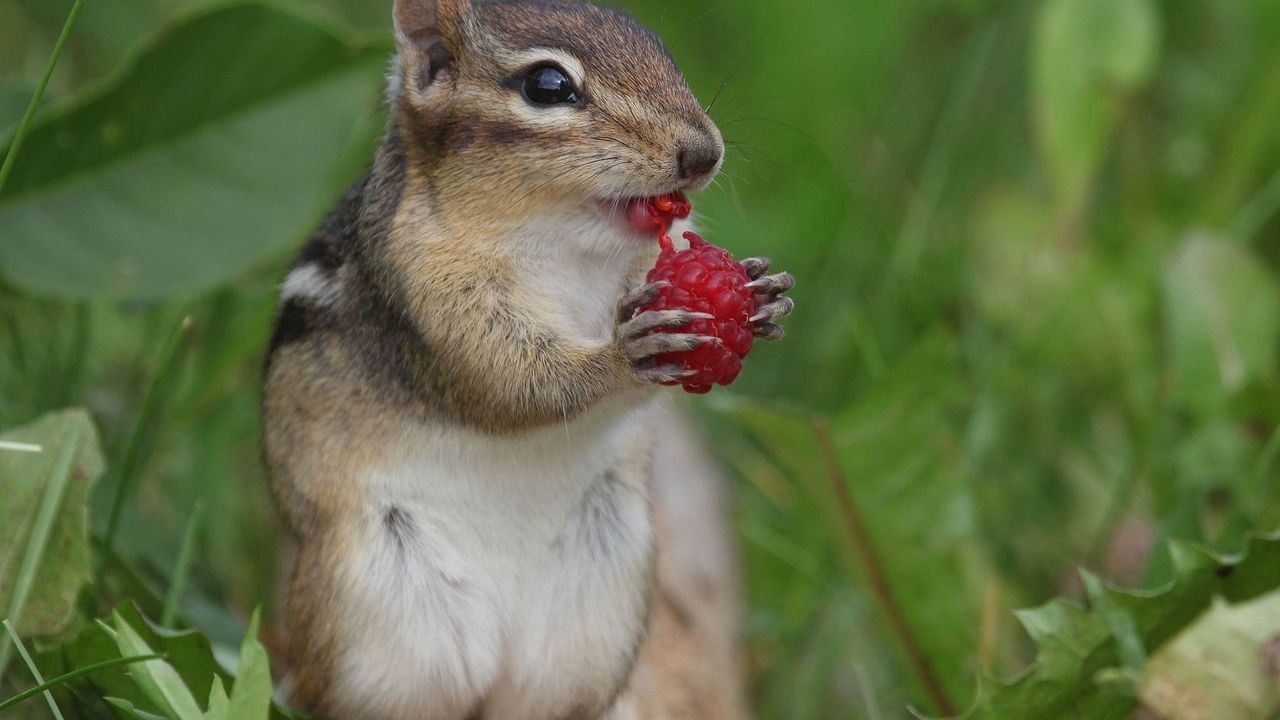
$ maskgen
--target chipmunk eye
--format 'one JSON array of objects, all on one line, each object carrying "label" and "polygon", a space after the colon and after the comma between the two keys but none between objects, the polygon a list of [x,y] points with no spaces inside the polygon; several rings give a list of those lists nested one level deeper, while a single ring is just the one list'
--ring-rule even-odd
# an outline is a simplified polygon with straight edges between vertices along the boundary
[{"label": "chipmunk eye", "polygon": [[537,105],[551,105],[565,103],[577,103],[579,99],[577,91],[567,74],[559,67],[549,64],[542,64],[531,67],[525,77],[523,85],[524,96],[531,103]]}]

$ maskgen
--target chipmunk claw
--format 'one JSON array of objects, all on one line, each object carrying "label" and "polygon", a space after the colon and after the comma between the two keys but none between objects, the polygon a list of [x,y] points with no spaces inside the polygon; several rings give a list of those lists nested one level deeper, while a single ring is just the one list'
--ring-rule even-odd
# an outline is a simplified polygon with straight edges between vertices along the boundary
[{"label": "chipmunk claw", "polygon": [[719,337],[685,333],[653,332],[639,337],[623,338],[622,343],[623,355],[635,366],[660,354],[686,352],[710,343],[722,343]]},{"label": "chipmunk claw", "polygon": [[767,295],[772,297],[793,288],[795,283],[794,276],[786,272],[769,275],[760,275],[744,286],[759,294]]},{"label": "chipmunk claw", "polygon": [[697,374],[697,370],[682,367],[675,365],[660,365],[656,366],[637,368],[636,372],[639,377],[647,382],[672,384]]},{"label": "chipmunk claw", "polygon": [[671,310],[653,310],[640,313],[631,319],[626,321],[619,326],[619,333],[622,338],[636,338],[660,328],[676,328],[686,326],[696,319],[714,319],[713,315],[706,313],[677,309]]},{"label": "chipmunk claw", "polygon": [[753,291],[758,307],[757,311],[749,320],[754,325],[753,332],[756,337],[766,340],[777,340],[785,335],[784,327],[772,322],[791,313],[794,308],[794,301],[780,295],[794,287],[796,278],[790,273],[786,272],[764,275],[770,265],[770,260],[766,257],[754,257],[742,260],[741,264],[751,280],[744,286]]},{"label": "chipmunk claw", "polygon": [[670,281],[658,281],[645,284],[624,296],[619,302],[617,308],[617,318],[619,323],[625,323],[631,320],[638,309],[654,301],[659,295],[661,290],[671,285]]},{"label": "chipmunk claw", "polygon": [[669,332],[684,327],[696,320],[711,319],[715,316],[704,313],[681,309],[637,311],[646,304],[653,301],[662,289],[670,284],[664,281],[646,284],[626,296],[619,304],[619,324],[616,330],[616,340],[623,356],[640,379],[649,382],[674,382],[689,376],[684,368],[676,366],[656,366],[653,358],[660,354],[684,352],[695,349],[709,343],[722,343],[718,337],[691,333]]},{"label": "chipmunk claw", "polygon": [[789,314],[794,310],[794,301],[788,297],[783,297],[773,302],[760,306],[755,314],[748,319],[753,323],[758,323],[763,321],[768,322]]},{"label": "chipmunk claw", "polygon": [[785,333],[785,329],[774,321],[791,313],[794,308],[794,301],[788,297],[779,297],[775,294],[757,296],[767,299],[763,304],[759,305],[755,314],[748,319],[753,325],[753,332],[755,336],[764,340],[776,340],[782,338]]},{"label": "chipmunk claw", "polygon": [[754,335],[759,338],[765,340],[777,340],[782,338],[785,334],[785,328],[780,325],[768,322],[760,322],[754,325]]},{"label": "chipmunk claw", "polygon": [[754,280],[760,277],[770,267],[770,259],[766,257],[752,257],[740,261],[749,278]]}]

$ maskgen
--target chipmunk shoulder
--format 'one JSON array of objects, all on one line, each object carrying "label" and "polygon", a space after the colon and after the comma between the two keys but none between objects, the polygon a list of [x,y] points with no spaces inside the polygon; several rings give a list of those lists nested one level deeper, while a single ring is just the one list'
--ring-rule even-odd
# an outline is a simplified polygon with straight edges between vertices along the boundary
[{"label": "chipmunk shoulder", "polygon": [[[706,186],[721,166],[723,142],[659,39],[623,12],[580,3],[395,0],[397,53],[388,94],[390,123],[369,174],[351,189],[308,244],[284,281],[264,384],[264,451],[278,508],[297,547],[283,605],[298,700],[324,717],[352,720],[603,718],[624,689],[649,620],[656,548],[651,506],[651,445],[656,383],[676,379],[682,371],[653,361],[661,353],[691,349],[712,339],[668,330],[689,324],[686,311],[636,312],[657,290],[641,281],[657,250],[622,217],[627,199]],[[761,335],[778,335],[771,316],[760,318]],[[779,300],[773,316],[791,308]]]}]

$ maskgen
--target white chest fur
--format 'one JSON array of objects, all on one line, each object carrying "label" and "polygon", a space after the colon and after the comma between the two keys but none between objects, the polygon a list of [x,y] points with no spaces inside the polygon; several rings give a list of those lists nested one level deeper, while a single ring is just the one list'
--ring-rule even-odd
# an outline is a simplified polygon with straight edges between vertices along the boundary
[{"label": "white chest fur", "polygon": [[[631,231],[617,218],[582,207],[578,214],[549,216],[528,221],[517,230],[517,237],[507,244],[517,253],[523,276],[529,283],[521,300],[551,327],[555,327],[569,340],[585,345],[597,345],[611,340],[615,324],[616,302],[626,293],[634,289],[643,280],[637,270],[651,266],[659,251],[655,238]],[[672,232],[688,229],[689,224],[681,220]]]},{"label": "white chest fur", "polygon": [[564,717],[605,703],[623,680],[645,627],[653,548],[645,439],[653,408],[602,406],[567,424],[515,439],[498,439],[451,426],[417,426],[388,441],[384,461],[361,478],[368,504],[353,515],[343,595],[337,599],[345,616],[362,618],[350,627],[336,674],[352,716],[398,720],[455,720],[466,717],[535,719]]}]

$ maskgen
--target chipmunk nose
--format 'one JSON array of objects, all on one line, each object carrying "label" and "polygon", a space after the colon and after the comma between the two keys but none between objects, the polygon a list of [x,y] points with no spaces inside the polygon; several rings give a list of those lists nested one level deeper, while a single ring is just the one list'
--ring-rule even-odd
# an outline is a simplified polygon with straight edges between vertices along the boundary
[{"label": "chipmunk nose", "polygon": [[677,146],[677,162],[681,179],[695,181],[703,179],[715,170],[722,156],[722,149],[714,137],[707,135],[696,140],[690,141],[681,141]]}]

